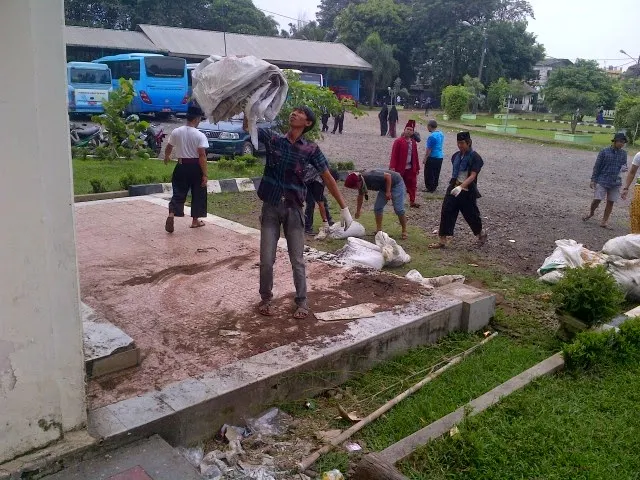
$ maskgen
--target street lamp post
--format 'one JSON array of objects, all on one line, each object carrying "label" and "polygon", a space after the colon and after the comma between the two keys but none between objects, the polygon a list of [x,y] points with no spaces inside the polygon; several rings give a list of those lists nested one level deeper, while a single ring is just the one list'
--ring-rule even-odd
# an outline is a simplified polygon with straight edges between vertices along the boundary
[{"label": "street lamp post", "polygon": [[640,65],[640,55],[637,59],[628,54],[625,50],[621,49],[620,48],[620,53],[621,53],[625,55],[635,61],[636,61],[636,65]]}]

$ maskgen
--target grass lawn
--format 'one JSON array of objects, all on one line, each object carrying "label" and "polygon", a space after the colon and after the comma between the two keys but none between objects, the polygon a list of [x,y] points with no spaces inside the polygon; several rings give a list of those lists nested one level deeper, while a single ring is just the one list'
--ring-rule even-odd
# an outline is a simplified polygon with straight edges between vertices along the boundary
[{"label": "grass lawn", "polygon": [[[121,183],[129,177],[133,176],[136,183],[157,183],[170,182],[172,173],[175,166],[175,162],[165,165],[161,160],[150,159],[112,160],[82,159],[73,159],[73,166],[74,190],[75,195],[95,193],[90,181],[99,181],[104,191],[115,191],[125,189]],[[209,162],[208,171],[209,179],[220,179],[242,177],[253,177],[262,175],[263,167],[259,165],[238,171],[231,169],[220,169],[215,162]]]},{"label": "grass lawn", "polygon": [[433,442],[422,448],[400,465],[402,472],[413,479],[464,479],[471,478],[494,479],[637,479],[640,471],[640,457],[637,450],[640,419],[638,408],[640,401],[640,365],[612,366],[605,374],[574,377],[568,374],[541,378],[523,390],[513,394],[483,414],[468,419],[460,427],[461,434]]}]

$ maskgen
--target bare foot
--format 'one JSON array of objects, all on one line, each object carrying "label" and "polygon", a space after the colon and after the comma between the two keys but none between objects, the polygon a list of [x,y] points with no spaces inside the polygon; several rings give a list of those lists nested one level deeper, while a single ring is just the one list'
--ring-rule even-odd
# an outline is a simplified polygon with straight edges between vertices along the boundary
[{"label": "bare foot", "polygon": [[190,228],[197,228],[202,227],[206,225],[204,221],[200,220],[196,220],[198,221],[194,221],[191,225]]}]

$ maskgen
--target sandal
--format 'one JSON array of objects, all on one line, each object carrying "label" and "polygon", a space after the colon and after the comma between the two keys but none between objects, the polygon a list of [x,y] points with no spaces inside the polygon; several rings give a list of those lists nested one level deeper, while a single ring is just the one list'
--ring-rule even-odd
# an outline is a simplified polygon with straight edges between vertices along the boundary
[{"label": "sandal", "polygon": [[174,217],[170,216],[171,217],[167,217],[165,224],[165,230],[169,233],[173,233],[174,231]]},{"label": "sandal", "polygon": [[294,319],[306,319],[309,313],[309,309],[301,306],[297,306],[296,310],[293,315]]},{"label": "sandal", "polygon": [[197,228],[202,227],[206,225],[204,221],[200,220],[195,224],[196,225],[192,224],[191,223],[190,228]]},{"label": "sandal", "polygon": [[264,316],[273,316],[274,314],[274,310],[272,304],[270,300],[262,300],[258,305],[258,313]]},{"label": "sandal", "polygon": [[431,244],[427,247],[430,249],[444,249],[446,248],[446,244],[440,243],[433,243],[435,244]]}]

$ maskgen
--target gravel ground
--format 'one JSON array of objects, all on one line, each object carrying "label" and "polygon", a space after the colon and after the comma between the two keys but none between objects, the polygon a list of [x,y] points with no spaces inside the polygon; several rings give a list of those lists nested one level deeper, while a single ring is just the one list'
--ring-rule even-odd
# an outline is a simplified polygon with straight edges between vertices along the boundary
[{"label": "gravel ground", "polygon": [[[499,264],[514,272],[533,273],[553,250],[557,239],[573,239],[594,250],[599,250],[608,239],[629,233],[628,200],[615,205],[610,222],[612,232],[599,227],[603,207],[586,223],[580,219],[587,212],[592,196],[588,183],[595,160],[595,153],[552,146],[475,136],[474,147],[483,158],[485,165],[479,177],[479,189],[483,196],[478,202],[489,236],[488,244],[478,250],[478,260],[485,264]],[[344,134],[328,134],[319,144],[331,162],[353,161],[358,169],[388,166],[393,139],[379,136],[377,112],[371,112],[368,116],[358,119],[346,117]],[[409,223],[423,228],[425,232],[425,245],[434,241],[436,237],[431,233],[438,227],[442,197],[451,172],[451,163],[445,158],[437,192],[433,194],[420,193],[423,199],[421,210],[407,209]],[[460,215],[458,221],[455,241],[444,255],[459,255],[461,250],[473,248],[474,237]],[[455,132],[446,129],[445,157],[449,158],[456,151]],[[422,157],[427,134],[426,127],[419,125],[418,130],[423,138],[420,148]],[[409,116],[408,112],[400,112],[400,126],[404,125]],[[425,187],[422,178],[419,182],[419,191]]]}]

